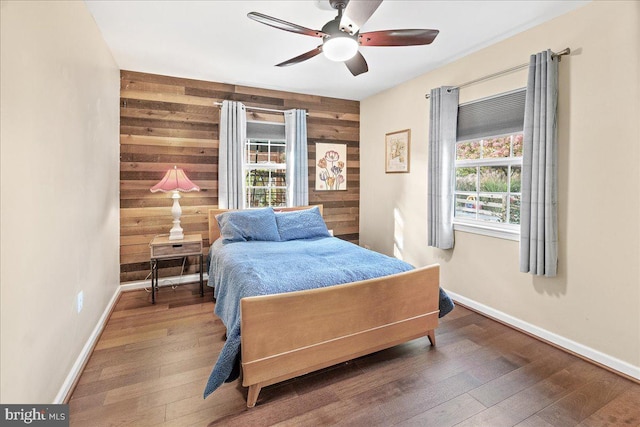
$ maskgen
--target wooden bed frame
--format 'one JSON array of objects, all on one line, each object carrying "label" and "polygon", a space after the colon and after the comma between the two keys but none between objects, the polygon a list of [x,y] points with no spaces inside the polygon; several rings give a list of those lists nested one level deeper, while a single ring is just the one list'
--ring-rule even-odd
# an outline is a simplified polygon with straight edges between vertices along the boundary
[{"label": "wooden bed frame", "polygon": [[[439,265],[433,265],[386,277],[360,281],[338,286],[279,294],[242,298],[241,303],[241,350],[242,384],[248,388],[247,407],[255,406],[261,388],[425,336],[435,345],[435,329],[438,325],[439,303]],[[220,236],[215,216],[228,210],[212,209],[209,213],[209,237],[211,244]],[[282,208],[285,211],[306,209],[310,207]]]}]

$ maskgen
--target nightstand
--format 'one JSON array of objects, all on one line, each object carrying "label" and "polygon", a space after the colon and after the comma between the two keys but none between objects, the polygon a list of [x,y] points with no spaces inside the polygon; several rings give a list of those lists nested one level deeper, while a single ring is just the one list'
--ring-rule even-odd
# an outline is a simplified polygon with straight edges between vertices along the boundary
[{"label": "nightstand", "polygon": [[155,293],[158,287],[158,261],[163,260],[181,258],[189,256],[196,256],[199,258],[200,282],[200,294],[204,297],[203,272],[203,246],[201,234],[185,234],[183,239],[177,240],[169,240],[169,236],[156,236],[150,243],[151,282],[152,294],[152,303],[155,304]]}]

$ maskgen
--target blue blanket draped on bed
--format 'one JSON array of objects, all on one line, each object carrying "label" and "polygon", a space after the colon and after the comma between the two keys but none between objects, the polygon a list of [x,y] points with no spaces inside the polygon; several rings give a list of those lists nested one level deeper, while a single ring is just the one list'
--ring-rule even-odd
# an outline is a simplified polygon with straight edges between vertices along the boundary
[{"label": "blue blanket draped on bed", "polygon": [[[325,237],[281,242],[259,241],[239,242],[224,244],[220,238],[212,245],[208,285],[214,287],[215,313],[226,324],[227,338],[206,385],[204,393],[205,398],[230,378],[240,353],[240,299],[245,297],[289,292],[347,283],[390,275],[413,269],[411,265],[395,258],[389,257],[333,237]],[[440,317],[453,309],[453,303],[441,288],[440,293]]]}]

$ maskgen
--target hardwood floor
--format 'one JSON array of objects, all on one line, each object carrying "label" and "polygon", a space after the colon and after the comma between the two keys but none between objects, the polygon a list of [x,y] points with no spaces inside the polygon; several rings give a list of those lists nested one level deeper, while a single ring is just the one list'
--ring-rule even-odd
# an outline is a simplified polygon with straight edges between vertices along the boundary
[{"label": "hardwood floor", "polygon": [[640,426],[640,385],[591,364],[460,306],[444,318],[436,331],[437,347],[430,347],[426,337],[343,364],[263,389],[256,408],[246,409],[246,391],[235,382],[224,385],[205,400],[201,398],[206,380],[223,344],[224,326],[214,314],[210,291],[201,299],[197,284],[160,289],[156,305],[150,305],[150,294],[144,291],[127,292],[122,295],[70,399],[70,425],[75,426],[151,425],[168,426],[255,426],[270,425],[293,426],[343,425],[354,426],[562,426]]}]

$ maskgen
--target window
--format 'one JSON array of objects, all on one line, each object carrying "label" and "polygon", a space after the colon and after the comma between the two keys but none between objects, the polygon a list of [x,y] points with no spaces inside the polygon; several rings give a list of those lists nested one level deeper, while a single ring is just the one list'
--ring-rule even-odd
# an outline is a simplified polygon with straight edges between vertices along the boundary
[{"label": "window", "polygon": [[245,208],[273,206],[286,206],[286,163],[285,154],[286,144],[284,140],[257,139],[248,138],[246,142],[246,156],[244,164],[245,176]]},{"label": "window", "polygon": [[522,156],[522,133],[456,143],[455,182],[455,218],[462,221],[467,220],[489,223],[515,225],[520,224],[520,191]]},{"label": "window", "polygon": [[522,155],[523,151],[524,89],[504,94],[459,106],[458,133],[456,145],[455,178],[454,228],[467,231],[516,240],[519,238]]},{"label": "window", "polygon": [[287,206],[286,193],[286,149],[285,128],[283,122],[254,121],[248,119],[243,163],[244,181],[244,208],[252,208],[274,206]]}]

